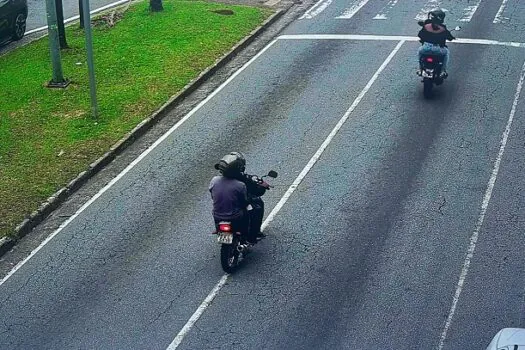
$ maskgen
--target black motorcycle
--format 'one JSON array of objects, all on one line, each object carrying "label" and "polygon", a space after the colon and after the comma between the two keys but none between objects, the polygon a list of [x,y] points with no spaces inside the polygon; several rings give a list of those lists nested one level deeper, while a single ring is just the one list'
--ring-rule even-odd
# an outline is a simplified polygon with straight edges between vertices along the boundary
[{"label": "black motorcycle", "polygon": [[[432,95],[433,86],[436,85],[437,86],[442,85],[444,81],[447,77],[447,75],[442,74],[442,72],[444,57],[443,55],[435,54],[423,54],[420,59],[420,65],[421,69],[418,71],[418,75],[422,77],[422,81],[424,85],[424,97],[429,99]],[[460,26],[457,26],[450,32],[462,30]],[[418,21],[419,26],[424,26],[424,21]],[[419,42],[423,43],[422,41]]]},{"label": "black motorcycle", "polygon": [[442,75],[443,59],[443,55],[436,55],[426,54],[422,55],[420,64],[422,68],[420,71],[420,74],[423,80],[422,81],[424,85],[424,94],[425,98],[431,97],[434,84],[439,86],[439,85],[443,84],[445,78],[447,77]]},{"label": "black motorcycle", "polygon": [[[220,221],[216,228],[217,230],[213,233],[217,235],[217,241],[221,246],[221,251],[220,255],[221,265],[224,271],[231,274],[239,265],[248,249],[253,245],[246,239],[248,232],[239,232],[232,226],[232,222],[226,221]],[[248,195],[250,203],[247,208],[249,220],[255,219],[250,214],[254,206],[263,204],[260,198],[264,193],[272,187],[263,179],[266,177],[277,178],[278,174],[274,171],[270,171],[267,175],[260,177],[253,175],[245,175],[244,181],[247,185]]]}]

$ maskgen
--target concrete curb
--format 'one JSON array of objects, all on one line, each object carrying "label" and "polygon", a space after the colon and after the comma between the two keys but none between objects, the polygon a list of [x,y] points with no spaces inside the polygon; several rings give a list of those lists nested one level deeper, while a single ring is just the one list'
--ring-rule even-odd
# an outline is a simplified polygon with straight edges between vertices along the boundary
[{"label": "concrete curb", "polygon": [[17,241],[29,233],[48,216],[63,203],[86,182],[111,162],[118,155],[128,147],[133,141],[141,136],[146,132],[157,122],[161,119],[175,106],[197,89],[217,71],[228,63],[241,51],[245,48],[267,29],[285,13],[290,9],[291,6],[284,9],[280,9],[261,24],[212,65],[205,70],[196,78],[184,87],[182,91],[172,97],[163,105],[149,117],[140,122],[137,126],[112,146],[108,152],[89,165],[88,169],[82,172],[73,180],[56,192],[43,203],[32,213],[18,225],[15,229],[14,237],[5,237],[0,239],[0,257],[2,256],[14,247]]}]

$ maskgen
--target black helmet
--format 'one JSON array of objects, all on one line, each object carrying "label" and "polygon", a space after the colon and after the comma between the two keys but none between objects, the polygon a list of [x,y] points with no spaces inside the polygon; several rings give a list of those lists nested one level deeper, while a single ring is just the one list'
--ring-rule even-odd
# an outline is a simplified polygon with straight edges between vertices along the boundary
[{"label": "black helmet", "polygon": [[245,171],[246,162],[245,158],[243,154],[239,152],[230,152],[230,153],[221,158],[221,160],[215,165],[215,169],[219,170],[224,176],[230,177],[234,177],[241,174]]},{"label": "black helmet", "polygon": [[445,13],[443,10],[439,9],[435,9],[435,10],[429,12],[428,17],[428,19],[430,19],[432,23],[439,24],[443,24],[445,19],[446,14]]}]

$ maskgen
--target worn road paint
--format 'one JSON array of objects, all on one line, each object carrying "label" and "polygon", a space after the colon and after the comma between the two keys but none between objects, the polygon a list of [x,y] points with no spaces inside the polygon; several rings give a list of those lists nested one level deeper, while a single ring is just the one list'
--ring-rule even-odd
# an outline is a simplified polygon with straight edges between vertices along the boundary
[{"label": "worn road paint", "polygon": [[[366,85],[343,116],[336,125],[319,148],[276,205],[261,226],[262,232],[269,225],[304,179],[309,172],[317,162],[324,151],[328,146],[344,124],[372,86],[379,76],[403,45],[405,41],[400,41],[393,50]],[[167,350],[175,350],[181,343],[184,338],[189,332],[193,326],[203,313],[209,306],[215,297],[225,284],[229,275],[225,274],[213,289],[168,347]]]},{"label": "worn road paint", "polygon": [[333,0],[320,0],[308,10],[299,18],[302,19],[311,19],[315,17],[321,13],[331,4]]},{"label": "worn road paint", "polygon": [[372,19],[377,20],[385,20],[389,18],[387,16],[392,9],[398,2],[398,0],[390,0],[388,4]]},{"label": "worn road paint", "polygon": [[477,10],[481,2],[481,0],[478,0],[476,4],[466,7],[463,11],[463,15],[462,16],[458,21],[463,22],[470,22],[472,18]]},{"label": "worn road paint", "polygon": [[343,15],[337,17],[335,18],[342,19],[350,19],[363,7],[367,4],[369,0],[360,0],[359,2],[351,6],[351,7],[344,11]]},{"label": "worn road paint", "polygon": [[427,19],[428,15],[428,11],[429,12],[437,8],[440,8],[441,2],[441,0],[429,0],[416,16],[415,19],[419,21]]},{"label": "worn road paint", "polygon": [[494,24],[501,23],[508,19],[503,16],[508,0],[503,0],[501,5],[493,21]]},{"label": "worn road paint", "polygon": [[508,121],[500,142],[500,148],[496,159],[493,168],[482,203],[479,217],[474,231],[471,236],[463,266],[461,271],[452,303],[438,346],[438,350],[442,350],[447,337],[448,331],[452,323],[455,313],[469,270],[470,265],[475,252],[476,246],[479,236],[491,198],[500,167],[501,162],[506,146],[516,111],[525,78],[525,65],[524,63],[521,73]]}]

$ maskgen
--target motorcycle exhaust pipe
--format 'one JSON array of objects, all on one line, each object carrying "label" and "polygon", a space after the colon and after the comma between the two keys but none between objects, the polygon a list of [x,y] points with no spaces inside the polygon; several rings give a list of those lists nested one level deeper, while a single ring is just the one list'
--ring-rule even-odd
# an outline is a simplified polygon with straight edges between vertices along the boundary
[{"label": "motorcycle exhaust pipe", "polygon": [[237,246],[237,250],[239,253],[243,253],[248,247],[248,245],[246,244],[240,244]]}]

